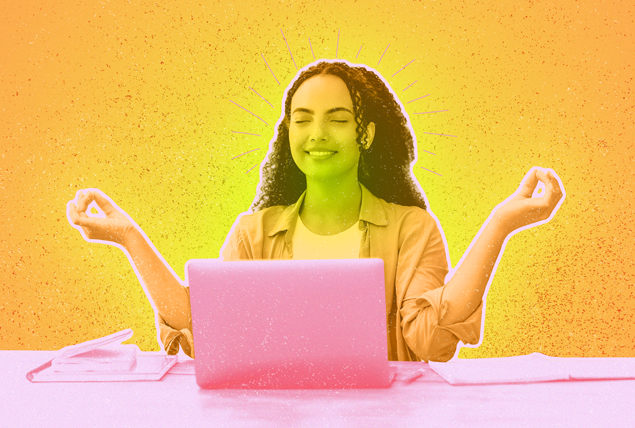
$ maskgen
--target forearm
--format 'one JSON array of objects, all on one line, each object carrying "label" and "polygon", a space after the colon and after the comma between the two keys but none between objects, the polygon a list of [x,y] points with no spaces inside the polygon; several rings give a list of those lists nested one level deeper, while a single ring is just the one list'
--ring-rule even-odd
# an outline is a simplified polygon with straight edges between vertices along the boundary
[{"label": "forearm", "polygon": [[187,292],[180,279],[174,275],[153,249],[141,232],[134,227],[126,237],[124,245],[137,272],[140,281],[144,284],[150,299],[154,302],[156,308],[167,324],[177,330],[189,327],[190,313],[191,313],[189,297]]},{"label": "forearm", "polygon": [[488,223],[450,280],[445,286],[443,294],[443,301],[447,303],[447,310],[438,324],[444,326],[465,321],[480,305],[494,266],[501,252],[507,233],[501,225],[495,216]]}]

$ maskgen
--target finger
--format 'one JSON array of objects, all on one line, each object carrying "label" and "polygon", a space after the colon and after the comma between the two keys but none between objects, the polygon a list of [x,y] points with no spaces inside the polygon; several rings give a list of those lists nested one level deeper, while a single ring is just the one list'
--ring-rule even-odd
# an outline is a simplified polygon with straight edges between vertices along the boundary
[{"label": "finger", "polygon": [[77,207],[78,213],[81,212],[86,212],[88,208],[89,205],[93,202],[94,198],[94,191],[88,190],[80,192],[80,197],[78,200]]},{"label": "finger", "polygon": [[69,215],[70,219],[73,224],[77,224],[77,220],[79,217],[78,213],[77,213],[75,204],[73,202],[69,202],[67,205],[67,214]]},{"label": "finger", "polygon": [[537,176],[542,183],[544,183],[545,188],[545,192],[542,198],[541,202],[545,207],[549,206],[554,193],[554,189],[553,184],[547,174],[547,172],[544,168],[537,171]]},{"label": "finger", "polygon": [[77,191],[74,199],[72,200],[76,203],[79,203],[80,200],[83,195],[83,191],[81,189]]},{"label": "finger", "polygon": [[526,198],[531,198],[532,195],[538,183],[538,178],[536,174],[537,172],[537,168],[532,168],[525,176],[521,185],[519,192],[520,195]]},{"label": "finger", "polygon": [[556,173],[552,169],[548,169],[547,172],[548,179],[550,180],[553,185],[555,193],[556,191],[560,197],[564,194],[563,189],[560,181]]},{"label": "finger", "polygon": [[93,230],[103,224],[101,219],[92,217],[88,217],[83,211],[78,213],[74,203],[69,202],[67,206],[67,211],[71,219],[71,222],[77,226],[81,226],[84,231],[87,232],[86,228]]},{"label": "finger", "polygon": [[116,211],[108,199],[105,198],[101,191],[94,189],[93,190],[89,190],[82,194],[79,201],[77,205],[78,212],[85,212],[93,201],[96,202],[100,209],[102,209],[107,215],[112,212]]},{"label": "finger", "polygon": [[109,200],[105,196],[102,192],[97,190],[98,191],[90,191],[94,193],[93,194],[94,200],[102,211],[107,215],[111,214],[113,212],[117,212],[117,211]]},{"label": "finger", "polygon": [[87,208],[91,201],[87,201],[87,197],[86,192],[80,190],[78,193],[77,204],[76,208],[78,213],[83,212],[85,212]]},{"label": "finger", "polygon": [[67,211],[71,219],[72,223],[76,225],[83,226],[82,222],[82,218],[88,218],[85,213],[81,212],[82,213],[78,213],[75,204],[71,202],[70,201],[67,205]]},{"label": "finger", "polygon": [[537,174],[540,179],[545,185],[545,197],[540,198],[541,210],[542,211],[541,216],[543,220],[549,218],[562,196],[560,185],[558,181],[550,172],[551,171],[545,169],[538,172]]},{"label": "finger", "polygon": [[550,194],[548,194],[549,200],[551,206],[555,207],[560,200],[561,200],[563,195],[563,191],[559,181],[552,170],[547,171],[548,187],[550,190]]},{"label": "finger", "polygon": [[67,205],[67,211],[70,217],[72,223],[76,225],[81,226],[84,231],[87,232],[86,228],[83,226],[87,226],[83,222],[83,218],[90,218],[83,212],[77,212],[77,208],[73,202],[69,202]]},{"label": "finger", "polygon": [[74,224],[80,226],[86,231],[86,228],[90,230],[94,230],[99,229],[104,227],[103,219],[99,218],[90,217],[82,213],[83,215],[76,213],[74,217],[72,213],[71,216]]},{"label": "finger", "polygon": [[545,184],[545,185],[546,190],[549,186],[549,182],[550,182],[549,178],[548,178],[545,170],[543,169],[540,169],[536,170],[536,175],[537,179]]}]

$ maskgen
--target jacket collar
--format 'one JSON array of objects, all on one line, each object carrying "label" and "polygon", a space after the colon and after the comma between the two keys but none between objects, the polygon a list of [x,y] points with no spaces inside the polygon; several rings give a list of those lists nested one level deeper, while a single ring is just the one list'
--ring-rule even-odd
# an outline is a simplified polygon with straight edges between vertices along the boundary
[{"label": "jacket collar", "polygon": [[[360,183],[360,187],[362,191],[362,196],[361,207],[359,216],[359,220],[378,226],[384,226],[388,225],[385,212],[382,203],[383,201],[375,196]],[[300,197],[296,203],[285,208],[281,215],[268,236],[271,237],[283,231],[289,231],[293,232],[301,206],[305,197],[306,190]]]}]

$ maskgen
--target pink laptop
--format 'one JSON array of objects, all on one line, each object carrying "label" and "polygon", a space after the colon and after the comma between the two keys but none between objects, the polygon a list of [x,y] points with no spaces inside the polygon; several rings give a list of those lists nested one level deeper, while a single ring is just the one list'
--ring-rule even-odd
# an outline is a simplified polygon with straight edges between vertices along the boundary
[{"label": "pink laptop", "polygon": [[187,261],[186,273],[190,294],[196,358],[195,363],[197,383],[203,388],[303,389],[316,388],[382,388],[390,385],[387,351],[384,276],[382,259],[241,261],[233,262],[206,259]]}]

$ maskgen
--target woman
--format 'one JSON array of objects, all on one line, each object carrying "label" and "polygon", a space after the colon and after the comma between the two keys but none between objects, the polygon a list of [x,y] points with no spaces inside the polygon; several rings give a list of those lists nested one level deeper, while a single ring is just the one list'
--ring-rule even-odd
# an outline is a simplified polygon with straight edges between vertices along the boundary
[{"label": "woman", "polygon": [[[363,67],[352,67],[346,63],[321,61],[301,71],[286,93],[284,111],[261,174],[261,184],[250,214],[238,218],[222,249],[224,260],[362,257],[375,257],[384,259],[385,270],[388,353],[389,360],[425,360],[448,361],[454,354],[459,340],[472,344],[478,343],[483,295],[506,237],[515,230],[549,218],[563,196],[555,174],[536,167],[527,174],[519,191],[496,209],[449,282],[443,285],[448,270],[446,251],[442,236],[432,216],[427,213],[423,196],[411,173],[415,150],[413,137],[401,108],[384,82],[373,72]],[[101,193],[94,190],[78,194],[76,207],[72,201],[68,206],[69,221],[83,230],[86,239],[116,244],[127,252],[158,311],[162,343],[168,353],[177,353],[180,345],[186,354],[193,355],[189,293],[137,226]],[[105,218],[88,217],[85,210],[94,200],[106,214]],[[531,198],[539,180],[544,183],[546,192],[542,198]]]}]

